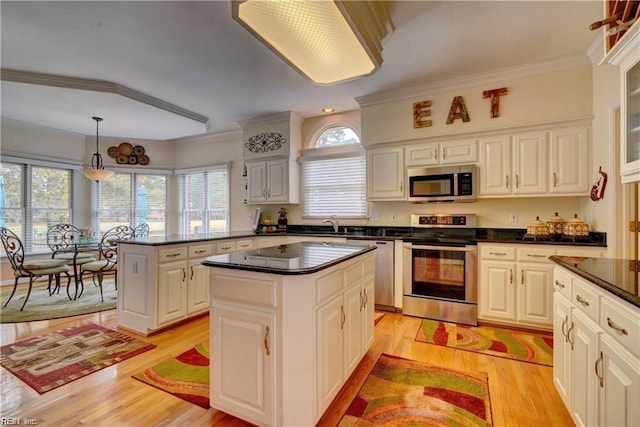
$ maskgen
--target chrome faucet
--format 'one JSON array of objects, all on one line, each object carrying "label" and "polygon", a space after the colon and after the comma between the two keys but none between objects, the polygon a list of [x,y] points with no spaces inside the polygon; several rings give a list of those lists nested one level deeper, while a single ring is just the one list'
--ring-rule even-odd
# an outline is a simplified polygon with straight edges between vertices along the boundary
[{"label": "chrome faucet", "polygon": [[326,219],[322,222],[325,223],[330,223],[332,226],[335,234],[336,233],[337,233],[339,229],[339,225],[338,220],[334,217],[336,216],[332,216],[328,219]]}]

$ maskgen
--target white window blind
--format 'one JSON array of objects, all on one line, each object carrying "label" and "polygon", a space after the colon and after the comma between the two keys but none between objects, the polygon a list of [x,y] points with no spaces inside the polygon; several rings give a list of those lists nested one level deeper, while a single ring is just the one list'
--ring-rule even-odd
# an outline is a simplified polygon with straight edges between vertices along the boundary
[{"label": "white window blind", "polygon": [[181,218],[181,233],[186,234],[194,234],[208,236],[218,232],[225,232],[229,230],[229,170],[228,165],[211,166],[205,170],[179,174],[180,188]]},{"label": "white window blind", "polygon": [[332,215],[345,218],[361,218],[367,216],[366,186],[366,163],[364,155],[355,157],[335,158],[306,160],[302,165],[303,180],[302,187],[302,200],[303,216],[308,218],[321,217],[325,218]]},{"label": "white window blind", "polygon": [[113,227],[119,225],[129,225],[133,227],[143,222],[148,224],[150,228],[150,236],[166,234],[166,214],[167,184],[165,175],[159,175],[128,173],[117,173],[108,179],[99,183],[98,223],[97,228],[101,234]]}]

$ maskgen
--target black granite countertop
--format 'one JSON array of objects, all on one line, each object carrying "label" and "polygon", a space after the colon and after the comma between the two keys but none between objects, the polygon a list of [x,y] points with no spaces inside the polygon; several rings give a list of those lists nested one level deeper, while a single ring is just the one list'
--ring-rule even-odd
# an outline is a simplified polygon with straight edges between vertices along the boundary
[{"label": "black granite countertop", "polygon": [[[341,226],[340,225],[338,232],[334,232],[332,226],[310,225],[289,225],[285,231],[265,232],[256,233],[249,230],[214,233],[205,237],[201,234],[177,234],[162,236],[151,236],[147,238],[138,238],[126,241],[126,243],[142,245],[157,246],[216,240],[233,239],[258,236],[288,236],[332,237],[367,240],[393,240],[410,239],[412,235],[412,227]],[[606,247],[606,233],[592,232],[588,240],[531,240],[525,239],[526,229],[476,228],[475,232],[477,236],[476,241],[480,243],[505,243],[561,245]]]},{"label": "black granite countertop", "polygon": [[240,252],[211,256],[204,259],[201,263],[206,266],[288,275],[297,275],[314,273],[368,252],[375,250],[375,246],[350,245],[341,243],[319,242],[300,242]]},{"label": "black granite countertop", "polygon": [[640,304],[639,281],[640,275],[634,267],[636,261],[624,259],[602,258],[586,258],[559,256],[553,256],[548,259],[591,282],[603,289],[640,308]]}]

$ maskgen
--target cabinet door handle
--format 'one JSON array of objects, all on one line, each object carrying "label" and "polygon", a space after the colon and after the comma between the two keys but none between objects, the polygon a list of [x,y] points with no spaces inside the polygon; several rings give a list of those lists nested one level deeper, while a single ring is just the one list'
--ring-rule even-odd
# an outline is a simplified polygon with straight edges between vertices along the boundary
[{"label": "cabinet door handle", "polygon": [[266,188],[263,188],[262,194],[263,198],[266,197]]},{"label": "cabinet door handle", "polygon": [[600,388],[603,388],[603,382],[604,378],[602,374],[600,376],[598,366],[600,363],[601,367],[604,362],[603,352],[601,351],[599,356],[595,363],[594,370],[595,368],[595,374],[599,381]]},{"label": "cabinet door handle", "polygon": [[519,175],[517,174],[515,175],[516,181],[516,188],[519,188]]},{"label": "cabinet door handle", "polygon": [[438,160],[438,149],[435,149],[434,152],[434,156],[435,160]]},{"label": "cabinet door handle", "polygon": [[186,281],[186,270],[183,266],[182,271],[183,269],[183,278],[182,280],[183,282]]},{"label": "cabinet door handle", "polygon": [[269,188],[267,192],[268,197],[271,197],[271,192]]},{"label": "cabinet door handle", "polygon": [[521,285],[524,285],[524,270],[521,270]]},{"label": "cabinet door handle", "polygon": [[400,192],[403,192],[403,181],[400,181]]},{"label": "cabinet door handle", "polygon": [[545,255],[535,254],[527,254],[528,257],[541,258],[545,258]]},{"label": "cabinet door handle", "polygon": [[607,323],[609,327],[623,334],[624,335],[628,335],[628,331],[625,328],[621,327],[611,320],[611,318],[607,318]]},{"label": "cabinet door handle", "polygon": [[365,303],[364,302],[364,297],[362,292],[359,293],[360,298],[360,302],[359,311],[361,312],[363,308]]},{"label": "cabinet door handle", "polygon": [[556,187],[557,185],[557,175],[555,171],[553,174],[553,186]]},{"label": "cabinet door handle", "polygon": [[344,307],[342,305],[341,308],[341,327],[340,325],[341,330],[344,329],[344,324],[346,320],[346,316],[344,311]]},{"label": "cabinet door handle", "polygon": [[574,328],[574,324],[572,321],[570,329],[569,327],[567,331],[567,342],[570,343],[571,347],[572,352],[574,348],[574,343],[571,339],[571,332],[572,332]]},{"label": "cabinet door handle", "polygon": [[584,300],[578,293],[576,296],[576,300],[584,306],[588,307],[590,305],[588,301]]},{"label": "cabinet door handle", "polygon": [[446,148],[443,148],[442,152],[443,158],[443,160],[446,160]]},{"label": "cabinet door handle", "polygon": [[567,325],[568,321],[568,315],[567,315],[561,326],[562,333],[565,339],[565,342],[568,342],[568,331],[565,331],[565,326]]},{"label": "cabinet door handle", "polygon": [[565,285],[557,280],[555,280],[555,284],[559,287],[563,289],[565,288]]},{"label": "cabinet door handle", "polygon": [[492,255],[499,256],[506,256],[507,254],[503,252],[491,252],[488,254]]},{"label": "cabinet door handle", "polygon": [[508,190],[509,186],[509,175],[506,175],[506,187]]},{"label": "cabinet door handle", "polygon": [[190,280],[193,280],[194,276],[194,270],[193,266],[190,266],[191,273],[190,276]]},{"label": "cabinet door handle", "polygon": [[510,284],[513,284],[513,271],[512,269],[508,270],[510,271]]},{"label": "cabinet door handle", "polygon": [[364,293],[365,299],[364,306],[366,307],[368,303],[368,294],[366,290],[367,289],[364,289]]},{"label": "cabinet door handle", "polygon": [[270,356],[270,352],[269,345],[268,341],[269,337],[270,330],[268,324],[265,328],[264,343],[264,345],[266,356]]}]

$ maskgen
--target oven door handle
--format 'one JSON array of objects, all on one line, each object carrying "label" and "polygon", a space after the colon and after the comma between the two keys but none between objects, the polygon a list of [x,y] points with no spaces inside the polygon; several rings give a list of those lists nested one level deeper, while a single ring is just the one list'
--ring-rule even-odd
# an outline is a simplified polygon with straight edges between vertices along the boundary
[{"label": "oven door handle", "polygon": [[418,245],[409,243],[404,245],[408,249],[433,250],[442,250],[460,252],[473,252],[477,251],[477,246],[449,246],[445,244],[443,245]]}]

